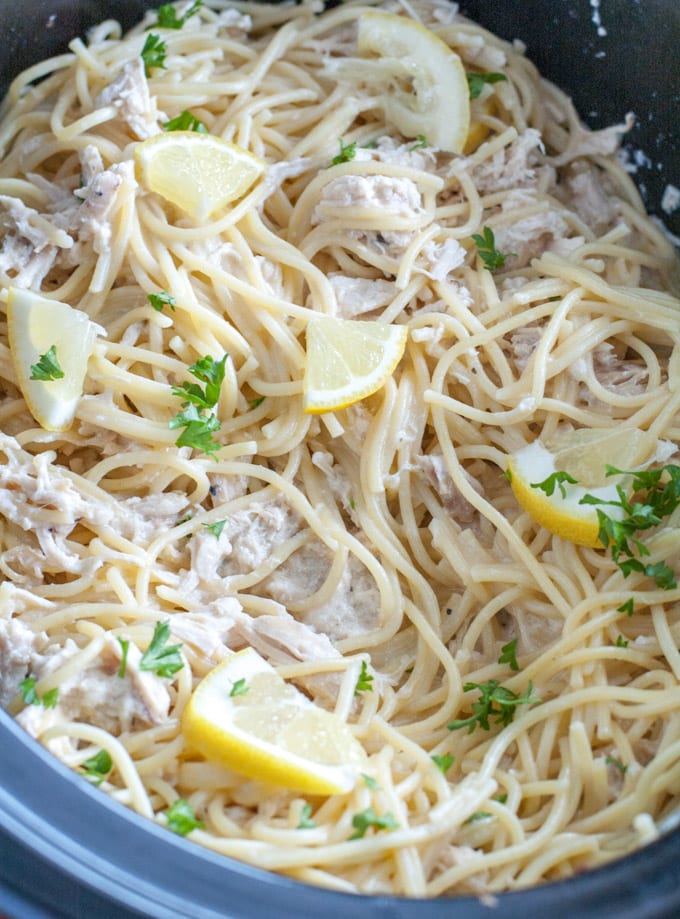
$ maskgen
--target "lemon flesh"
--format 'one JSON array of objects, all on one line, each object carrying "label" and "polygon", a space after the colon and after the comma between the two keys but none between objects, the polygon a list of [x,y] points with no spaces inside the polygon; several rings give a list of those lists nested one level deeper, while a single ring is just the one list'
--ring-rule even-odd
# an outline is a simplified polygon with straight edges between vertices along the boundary
[{"label": "lemon flesh", "polygon": [[234,654],[208,674],[195,689],[183,714],[182,729],[187,744],[207,759],[256,780],[309,794],[342,794],[351,791],[367,763],[364,751],[344,721],[334,714],[318,707],[293,686],[285,682],[268,663],[250,647]]},{"label": "lemon flesh", "polygon": [[370,11],[360,15],[358,34],[358,48],[360,52],[377,54],[384,65],[386,87],[382,102],[386,118],[406,137],[413,138],[424,135],[430,145],[447,152],[461,153],[467,139],[470,120],[469,90],[464,67],[458,55],[431,30],[409,18],[389,13]]},{"label": "lemon flesh", "polygon": [[324,315],[312,318],[307,327],[306,364],[304,378],[304,412],[319,413],[343,408],[364,398],[380,389],[393,373],[404,353],[408,332],[405,326],[388,325],[372,321],[346,320]]},{"label": "lemon flesh", "polygon": [[[98,334],[105,333],[84,312],[74,309],[68,304],[43,297],[30,290],[10,287],[7,306],[7,322],[9,346],[18,384],[33,418],[46,430],[56,432],[65,431],[71,426],[82,391],[88,362]],[[64,377],[52,380],[33,380],[31,367],[54,345],[58,362]]]},{"label": "lemon flesh", "polygon": [[[549,497],[540,489],[531,486],[542,482],[557,471],[570,471],[556,466],[555,455],[537,440],[508,457],[507,467],[513,492],[518,502],[536,522],[554,534],[575,544],[590,547],[603,547],[599,537],[599,523],[596,506],[580,504],[586,493],[605,501],[618,501],[616,485],[622,481],[621,476],[611,478],[608,484],[590,488],[586,485],[563,483],[564,496],[558,486]],[[619,520],[624,516],[622,509],[614,505],[603,508],[609,517]],[[604,476],[604,464],[601,469]]]},{"label": "lemon flesh", "polygon": [[175,131],[168,133],[155,135],[134,147],[137,178],[144,187],[158,194],[188,214],[198,222],[202,222],[221,209],[242,197],[262,174],[266,163],[244,149],[217,136],[189,131]]}]

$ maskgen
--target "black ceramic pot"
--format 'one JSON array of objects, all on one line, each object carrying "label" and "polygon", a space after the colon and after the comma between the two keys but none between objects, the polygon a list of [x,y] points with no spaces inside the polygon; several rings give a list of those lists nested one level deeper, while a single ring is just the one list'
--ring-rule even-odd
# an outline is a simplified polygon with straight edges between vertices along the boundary
[{"label": "black ceramic pot", "polygon": [[[666,919],[680,916],[680,829],[669,831],[657,841],[616,863],[561,883],[500,896],[494,905],[469,898],[418,901],[384,897],[368,898],[319,890],[221,858],[138,817],[81,781],[26,735],[4,712],[0,711],[0,915],[12,919],[264,919],[274,916],[337,919],[524,919],[528,916],[589,919]],[[650,211],[662,218],[670,231],[680,237],[680,213],[663,215],[660,201],[668,183],[680,186],[680,63],[680,2],[674,0],[481,0],[463,0],[461,10],[507,39],[520,38],[541,71],[573,96],[580,113],[592,127],[619,122],[629,110],[639,119],[627,142],[639,166],[636,178]],[[130,27],[151,4],[138,0],[0,0],[0,88],[3,92],[12,76],[28,65],[65,49],[66,42],[99,20],[114,16]]]}]

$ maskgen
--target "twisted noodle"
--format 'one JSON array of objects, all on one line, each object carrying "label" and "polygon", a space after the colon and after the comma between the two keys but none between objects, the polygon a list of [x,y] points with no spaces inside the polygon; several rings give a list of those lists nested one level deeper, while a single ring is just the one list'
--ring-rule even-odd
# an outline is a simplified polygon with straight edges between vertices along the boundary
[{"label": "twisted noodle", "polygon": [[[139,55],[155,12],[124,37],[117,22],[105,21],[64,54],[30,68],[13,81],[0,123],[2,216],[1,301],[11,285],[28,287],[85,311],[108,332],[97,342],[72,428],[49,434],[35,423],[18,388],[3,322],[1,326],[0,679],[3,701],[25,727],[74,770],[103,748],[114,764],[101,788],[126,805],[158,821],[178,797],[186,798],[203,824],[191,838],[219,852],[316,884],[343,890],[416,896],[500,891],[564,877],[622,854],[649,838],[675,807],[680,786],[679,589],[662,590],[638,572],[625,576],[604,550],[579,547],[551,536],[518,507],[504,474],[507,456],[538,437],[577,427],[641,429],[660,441],[678,442],[680,382],[677,276],[672,246],[648,217],[615,147],[623,126],[592,134],[582,127],[567,97],[541,79],[523,53],[456,15],[453,4],[391,1],[383,8],[424,21],[460,54],[467,70],[504,73],[471,107],[478,140],[460,156],[421,147],[384,121],[378,70],[356,60],[356,21],[368,7],[347,2],[317,17],[313,6],[232,5],[212,0],[177,31],[160,30],[167,45],[166,68],[151,70],[147,111],[132,112],[107,89]],[[370,781],[346,795],[305,801],[296,793],[269,788],[204,761],[185,747],[179,721],[193,687],[227,652],[251,643],[306,694],[347,721],[368,754]],[[135,145],[184,110],[268,162],[267,173],[241,200],[201,226],[138,185],[131,166]],[[404,359],[380,393],[338,412],[313,417],[301,411],[306,324],[314,311],[407,325],[410,334]],[[227,354],[216,458],[179,446],[168,424],[181,405],[173,391],[197,358]],[[540,703],[518,707],[508,727],[451,731],[446,725],[469,715],[472,697],[463,684],[493,680],[521,695],[531,686]],[[143,652],[156,622],[168,620],[185,665],[173,678],[117,679],[122,640]],[[98,225],[86,228],[72,208],[83,175],[87,200],[92,171],[118,180]],[[379,181],[416,196],[418,205],[381,206],[333,191]],[[368,808],[393,815],[396,827],[349,842],[354,814]],[[508,262],[494,273],[485,268],[470,237],[490,227]],[[679,530],[668,527],[650,541],[651,560],[678,561]],[[17,684],[31,673],[39,695],[58,689],[57,706],[24,705]],[[176,308],[155,312],[146,297],[163,290],[173,295]],[[502,646],[516,637],[519,671],[499,662]],[[331,166],[340,138],[357,146],[356,158]],[[362,661],[375,676],[372,692],[354,693]],[[314,827],[298,829],[305,803],[313,804]],[[456,757],[444,776],[430,756]],[[357,283],[354,299],[341,286],[348,277]],[[206,528],[226,520],[222,537]],[[634,615],[621,609],[634,594]]]}]

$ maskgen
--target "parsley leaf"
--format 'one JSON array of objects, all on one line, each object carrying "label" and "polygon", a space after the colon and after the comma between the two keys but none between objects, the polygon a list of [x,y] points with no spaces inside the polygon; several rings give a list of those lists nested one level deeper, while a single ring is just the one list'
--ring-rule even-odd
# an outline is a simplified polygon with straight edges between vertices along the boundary
[{"label": "parsley leaf", "polygon": [[369,828],[373,828],[377,830],[388,829],[398,829],[398,824],[391,813],[386,813],[382,816],[378,816],[372,808],[368,807],[363,811],[357,813],[353,816],[352,825],[356,831],[349,837],[351,840],[356,839],[363,838]]},{"label": "parsley leaf", "polygon": [[[611,548],[612,558],[626,578],[632,571],[641,573],[654,580],[658,587],[667,590],[676,588],[677,584],[674,572],[665,562],[645,564],[640,558],[649,555],[649,549],[637,538],[636,533],[658,526],[680,506],[680,466],[669,464],[656,469],[626,471],[610,465],[605,466],[607,476],[619,475],[632,477],[632,496],[629,497],[621,484],[616,485],[617,500],[603,500],[591,494],[583,495],[580,504],[596,506],[599,525],[598,537],[604,548]],[[622,519],[614,519],[603,510],[603,506],[617,507],[623,512]]]},{"label": "parsley leaf", "polygon": [[429,146],[426,136],[423,134],[417,134],[417,142],[410,147],[410,152],[418,149],[423,149]]},{"label": "parsley leaf", "polygon": [[251,409],[255,409],[261,405],[265,399],[265,396],[260,396],[249,400],[248,399]]},{"label": "parsley leaf", "polygon": [[151,70],[155,68],[160,69],[165,69],[165,60],[167,52],[167,45],[159,36],[153,33],[149,33],[142,48],[141,55],[144,64],[146,77],[150,76]]},{"label": "parsley leaf", "polygon": [[464,684],[463,689],[466,693],[473,690],[479,690],[481,694],[479,699],[472,703],[472,715],[467,718],[455,720],[447,725],[449,730],[456,730],[464,727],[468,727],[468,733],[472,733],[478,725],[485,730],[490,730],[490,717],[495,716],[494,723],[506,726],[512,722],[516,708],[520,705],[539,704],[541,699],[532,696],[533,684],[529,682],[527,691],[524,696],[520,696],[503,686],[495,679],[482,684],[469,682]]},{"label": "parsley leaf", "polygon": [[340,152],[332,159],[331,164],[336,165],[343,163],[352,161],[356,155],[356,142],[345,145],[341,137],[339,141],[340,148]]},{"label": "parsley leaf", "polygon": [[175,299],[169,292],[164,290],[157,293],[149,294],[148,293],[147,298],[150,304],[156,312],[161,312],[166,304],[175,312]]},{"label": "parsley leaf", "polygon": [[606,764],[614,766],[614,767],[623,774],[627,773],[628,766],[623,764],[620,760],[610,755],[606,755],[605,760]]},{"label": "parsley leaf", "polygon": [[189,110],[184,110],[176,117],[163,124],[164,130],[169,132],[176,131],[191,131],[199,133],[208,133],[207,129],[204,123],[197,118]]},{"label": "parsley leaf", "polygon": [[621,648],[627,648],[629,644],[629,641],[619,634],[616,639],[615,646]]},{"label": "parsley leaf", "polygon": [[[495,816],[489,812],[480,811],[472,814],[465,822],[466,825],[474,823]],[[507,800],[507,794],[501,794],[493,797],[492,800],[505,804]]]},{"label": "parsley leaf", "polygon": [[168,426],[172,429],[183,427],[185,428],[174,443],[178,446],[187,446],[201,451],[213,456],[222,445],[212,439],[211,434],[220,428],[220,422],[214,414],[204,415],[198,411],[195,405],[191,405],[184,411],[179,413],[168,422]]},{"label": "parsley leaf", "polygon": [[311,817],[312,811],[312,807],[309,803],[305,803],[301,811],[299,822],[296,828],[299,829],[307,829],[316,827],[316,822]]},{"label": "parsley leaf", "polygon": [[632,597],[619,607],[617,609],[618,612],[624,612],[630,617],[634,614],[634,598]]},{"label": "parsley leaf", "polygon": [[236,697],[241,695],[245,695],[248,691],[247,683],[245,678],[241,678],[233,682],[229,695],[231,697]]},{"label": "parsley leaf", "polygon": [[454,756],[450,754],[439,755],[435,754],[430,756],[434,763],[444,776],[453,764],[455,760]]},{"label": "parsley leaf", "polygon": [[469,96],[471,100],[477,99],[480,95],[485,84],[491,84],[502,81],[507,81],[507,77],[503,74],[498,72],[488,72],[486,73],[467,73],[467,79],[469,90]]},{"label": "parsley leaf", "polygon": [[27,704],[41,705],[46,708],[52,708],[56,706],[58,699],[58,686],[44,693],[42,697],[39,696],[35,688],[35,677],[27,677],[19,683],[19,690],[22,695],[23,701]]},{"label": "parsley leaf", "polygon": [[495,237],[493,232],[489,226],[483,227],[483,235],[475,234],[471,237],[486,268],[491,271],[504,267],[506,259],[516,253],[510,253],[504,254],[495,248]]},{"label": "parsley leaf", "polygon": [[126,674],[127,659],[130,645],[130,640],[119,637],[117,639],[121,648],[121,660],[117,675],[120,678],[124,678]]},{"label": "parsley leaf", "polygon": [[229,355],[225,353],[221,360],[217,361],[212,356],[206,356],[200,359],[187,369],[196,379],[205,384],[203,388],[198,384],[184,381],[180,387],[172,386],[172,393],[184,399],[183,406],[192,404],[202,408],[213,408],[219,400],[220,390],[225,374],[225,364]]},{"label": "parsley leaf", "polygon": [[362,661],[360,674],[357,680],[354,691],[354,695],[357,695],[362,692],[367,691],[373,691],[373,675],[368,672],[367,666],[365,661]]},{"label": "parsley leaf", "polygon": [[166,812],[168,830],[169,829],[179,835],[185,836],[194,829],[203,828],[203,822],[197,819],[191,805],[183,798],[178,798]]},{"label": "parsley leaf", "polygon": [[509,642],[501,647],[501,652],[502,652],[498,659],[498,664],[508,663],[511,670],[516,671],[520,669],[516,659],[516,648],[518,639],[514,638]]},{"label": "parsley leaf", "polygon": [[176,30],[182,29],[187,20],[199,12],[203,4],[203,0],[196,0],[183,16],[178,18],[175,7],[169,3],[161,5],[158,9],[158,16],[157,23],[158,27]]},{"label": "parsley leaf", "polygon": [[84,776],[92,780],[93,784],[99,786],[112,770],[113,766],[112,758],[106,749],[101,749],[98,753],[84,761],[79,767]]},{"label": "parsley leaf", "polygon": [[49,381],[64,378],[64,372],[59,363],[56,352],[56,345],[53,344],[45,353],[40,356],[38,361],[30,366],[31,373],[30,380]]},{"label": "parsley leaf", "polygon": [[224,519],[213,523],[203,524],[206,529],[210,530],[217,539],[219,539],[223,531],[227,521]]},{"label": "parsley leaf", "polygon": [[361,776],[366,787],[372,790],[379,790],[380,786],[378,782],[374,777],[369,775],[365,773],[361,773]]},{"label": "parsley leaf", "polygon": [[559,489],[562,498],[566,498],[566,490],[563,483],[573,484],[577,484],[578,480],[573,477],[565,471],[556,471],[541,482],[537,483],[531,483],[531,487],[537,489],[541,490],[549,497],[553,495],[556,487]]},{"label": "parsley leaf", "polygon": [[162,677],[170,677],[175,673],[182,669],[184,665],[180,654],[181,644],[171,645],[167,644],[170,634],[170,629],[168,621],[162,622],[158,621],[155,625],[152,639],[147,649],[140,660],[139,665],[139,670],[152,671]]}]

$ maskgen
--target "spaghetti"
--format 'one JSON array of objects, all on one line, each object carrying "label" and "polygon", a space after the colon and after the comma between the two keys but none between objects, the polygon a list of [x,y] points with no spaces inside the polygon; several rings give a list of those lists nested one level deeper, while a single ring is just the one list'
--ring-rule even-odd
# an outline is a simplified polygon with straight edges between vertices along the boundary
[{"label": "spaghetti", "polygon": [[[680,435],[678,280],[672,246],[648,216],[616,150],[623,126],[592,133],[582,127],[567,97],[542,79],[522,53],[438,2],[389,2],[380,8],[421,21],[459,53],[469,74],[498,74],[472,103],[472,133],[463,154],[446,153],[396,131],[380,99],[384,88],[356,51],[356,26],[368,5],[344,3],[320,15],[315,6],[210,3],[176,9],[183,28],[160,28],[155,11],[128,34],[107,20],[63,54],[24,71],[10,89],[0,124],[1,300],[14,285],[84,310],[102,328],[71,429],[51,434],[35,424],[14,378],[4,321],[0,327],[0,452],[0,701],[63,762],[82,772],[99,750],[111,757],[100,786],[116,800],[161,823],[180,798],[202,824],[190,837],[216,851],[311,883],[345,891],[423,896],[493,893],[565,877],[615,858],[656,835],[676,806],[680,786],[680,594],[634,574],[627,579],[604,550],[579,547],[542,530],[517,504],[504,473],[509,453],[566,429],[627,427],[676,444]],[[179,721],[195,684],[231,651],[251,645],[306,694],[347,721],[368,755],[369,777],[348,794],[308,800],[214,766],[186,748]],[[138,184],[133,167],[134,147],[186,111],[212,132],[263,158],[267,173],[240,201],[199,225]],[[381,392],[340,411],[312,417],[301,410],[306,324],[316,312],[408,326],[408,350]],[[177,388],[197,359],[227,354],[214,456],[176,443]],[[505,722],[450,727],[470,718],[480,694],[464,687],[494,682],[517,698],[532,697]],[[166,622],[181,650],[182,668],[165,678],[137,667],[158,622]],[[139,54],[151,32],[167,45],[164,65],[144,73]],[[472,240],[487,228],[505,263],[489,270]],[[352,819],[369,808],[393,819],[352,840]],[[666,560],[679,557],[678,529],[662,531]],[[353,693],[362,661],[374,677],[371,688]],[[340,145],[354,156],[332,164]],[[128,678],[118,676],[124,647]],[[160,311],[148,298],[165,293]]]}]

